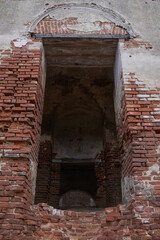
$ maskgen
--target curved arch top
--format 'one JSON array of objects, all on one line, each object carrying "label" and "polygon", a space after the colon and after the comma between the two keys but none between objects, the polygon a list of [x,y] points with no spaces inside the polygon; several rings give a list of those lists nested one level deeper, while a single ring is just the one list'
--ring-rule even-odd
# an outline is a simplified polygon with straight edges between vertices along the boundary
[{"label": "curved arch top", "polygon": [[78,23],[76,23],[76,26],[70,26],[70,30],[78,29],[78,31],[86,32],[99,31],[99,23],[103,24],[104,23],[113,23],[118,27],[122,28],[126,31],[130,38],[136,37],[136,35],[131,26],[125,19],[116,12],[112,10],[107,8],[103,8],[102,6],[94,4],[90,4],[86,3],[82,4],[76,4],[73,3],[69,4],[64,4],[56,6],[52,6],[54,7],[48,9],[34,19],[32,23],[30,25],[28,31],[30,33],[34,33],[34,31],[37,26],[44,18],[48,17],[53,19],[57,21],[61,21],[65,19],[78,19]]}]

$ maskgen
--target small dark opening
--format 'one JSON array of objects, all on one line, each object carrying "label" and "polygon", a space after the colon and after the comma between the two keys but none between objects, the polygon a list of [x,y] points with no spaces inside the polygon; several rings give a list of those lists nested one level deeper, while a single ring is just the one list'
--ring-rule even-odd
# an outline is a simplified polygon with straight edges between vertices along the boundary
[{"label": "small dark opening", "polygon": [[[95,174],[94,165],[93,163],[89,164],[82,163],[74,164],[62,163],[61,166],[61,170],[60,189],[60,196],[61,196],[71,191],[81,192],[81,203],[78,203],[76,207],[76,199],[75,200],[74,197],[67,199],[69,200],[65,203],[69,205],[68,206],[64,204],[63,208],[80,207],[84,207],[82,206],[88,207],[92,207],[93,202],[89,202],[85,203],[86,196],[87,195],[82,193],[88,193],[93,198],[91,199],[95,199],[96,193],[96,178]],[[77,197],[75,194],[75,198],[78,198]]]},{"label": "small dark opening", "polygon": [[60,189],[61,189],[60,193],[61,195],[72,189],[77,189],[85,191],[89,193],[95,198],[96,192],[96,178],[94,169],[94,165],[93,163],[89,164],[67,164],[63,163],[61,169],[61,178]]}]

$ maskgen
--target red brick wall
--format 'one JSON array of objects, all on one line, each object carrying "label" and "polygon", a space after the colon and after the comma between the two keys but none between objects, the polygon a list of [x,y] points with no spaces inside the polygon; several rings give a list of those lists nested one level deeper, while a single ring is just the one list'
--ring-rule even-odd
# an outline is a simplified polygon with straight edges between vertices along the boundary
[{"label": "red brick wall", "polygon": [[98,157],[101,161],[100,163],[96,163],[95,166],[95,170],[97,178],[97,187],[96,202],[100,205],[104,205],[107,207],[111,206],[115,206],[120,203],[121,203],[121,167],[119,150],[118,143],[109,143],[109,141],[106,145],[105,149]]},{"label": "red brick wall", "polygon": [[[152,195],[155,195],[155,197],[159,197],[158,191],[155,191],[155,187],[156,183],[159,184],[156,179],[158,172],[153,170],[149,173],[147,173],[155,163],[159,167],[159,160],[158,162],[159,155],[157,151],[159,143],[159,115],[157,111],[159,104],[159,89],[148,90],[146,86],[142,83],[138,82],[136,78],[134,73],[130,73],[127,78],[128,83],[124,85],[125,93],[124,99],[123,101],[122,126],[120,134],[120,139],[123,144],[122,147],[122,162],[123,176],[130,175],[135,176],[135,185],[138,186],[134,189],[138,191],[140,187],[137,180],[139,180],[139,183],[145,186],[145,181],[149,181],[148,182],[151,188]],[[145,197],[148,196],[144,193]]]},{"label": "red brick wall", "polygon": [[[73,26],[77,24],[78,24],[78,22],[77,18],[67,18],[62,20],[58,20],[48,17],[47,17],[40,21],[34,31],[34,33],[43,33],[47,34],[51,33],[62,34],[83,34],[84,32],[70,29],[69,26]],[[114,35],[127,35],[127,31],[121,27],[116,26],[114,23],[107,22],[103,23],[101,22],[95,21],[95,25],[98,25],[100,28],[100,30],[94,31],[91,32],[94,33],[103,34]]]},{"label": "red brick wall", "polygon": [[[141,219],[137,219],[136,215],[134,213],[134,209],[137,207],[132,203],[126,205],[119,205],[116,207],[107,208],[105,211],[96,212],[96,213],[65,211],[55,209],[44,204],[40,204],[31,208],[36,215],[38,220],[38,227],[34,234],[34,239],[40,239],[49,238],[59,240],[64,239],[68,240],[74,237],[75,238],[85,240],[85,239],[108,240],[123,240],[127,239],[134,240],[158,240],[160,232],[159,227],[160,226],[159,219],[160,214],[156,213],[154,214],[154,218],[150,218],[150,222],[142,223]],[[149,210],[148,206],[145,210]]]},{"label": "red brick wall", "polygon": [[[104,152],[99,155],[100,162],[95,163],[95,169],[96,183],[92,183],[96,186],[90,186],[90,188],[95,188],[96,193],[95,200],[97,207],[111,206],[115,206],[121,202],[121,177],[120,158],[118,146],[117,144],[113,145],[108,143],[106,147]],[[36,194],[35,203],[47,203],[52,206],[59,207],[59,202],[61,191],[60,184],[61,186],[61,181],[67,181],[62,178],[61,167],[61,163],[52,163],[52,145],[50,141],[44,141],[40,143],[40,147],[38,161],[37,177],[36,186]]]},{"label": "red brick wall", "polygon": [[51,172],[51,178],[50,187],[48,203],[49,205],[57,207],[58,206],[59,206],[60,191],[60,187],[61,171],[61,164],[59,163],[52,163]]},{"label": "red brick wall", "polygon": [[51,176],[52,158],[52,145],[50,141],[40,142],[39,154],[38,159],[37,177],[36,184],[36,190],[35,203],[48,203],[49,194],[50,192]]},{"label": "red brick wall", "polygon": [[38,160],[37,178],[36,185],[36,192],[35,203],[47,203],[52,206],[57,207],[59,206],[60,190],[60,180],[61,174],[60,176],[61,164],[59,163],[52,163],[52,157],[53,159],[52,152],[52,145],[51,141],[46,140],[48,141],[42,141],[40,142],[40,146]]},{"label": "red brick wall", "polygon": [[30,219],[34,219],[34,215],[30,211],[30,206],[33,202],[33,197],[31,191],[31,162],[37,162],[37,156],[39,144],[40,128],[42,109],[43,93],[41,85],[41,49],[37,50],[29,49],[29,45],[37,41],[33,40],[31,43],[17,49],[12,42],[11,46],[9,50],[1,50],[0,79],[0,97],[0,125],[1,131],[0,136],[1,140],[0,145],[0,152],[1,156],[0,163],[0,168],[1,172],[0,177],[0,186],[1,190],[0,194],[0,206],[1,210],[0,219],[0,239],[18,239],[19,234],[31,234],[32,226]]},{"label": "red brick wall", "polygon": [[[43,96],[40,68],[41,60],[41,50],[29,49],[29,45],[40,40],[32,40],[31,43],[16,49],[12,42],[11,48],[7,50],[1,50],[0,81],[1,79],[0,92],[0,102],[1,120],[0,127],[1,131],[0,140],[1,141],[0,150],[1,157],[0,164],[1,173],[0,178],[0,205],[1,209],[0,218],[0,239],[42,239],[46,238],[52,234],[53,229],[49,228],[46,234],[47,227],[43,220],[48,223],[58,221],[53,218],[54,213],[48,215],[48,210],[44,207],[40,213],[38,207],[35,206],[35,210],[30,211],[30,206],[33,202],[33,198],[31,192],[31,165],[30,161],[37,162],[38,156],[37,157],[39,143]],[[107,221],[102,233],[101,231],[99,239],[112,239],[117,240],[123,239],[158,240],[160,233],[160,215],[159,206],[160,192],[159,169],[160,164],[158,160],[159,156],[158,150],[159,142],[159,114],[157,109],[159,109],[159,89],[150,89],[142,83],[136,77],[136,73],[130,73],[125,76],[124,95],[122,101],[122,113],[120,117],[119,140],[121,147],[122,177],[133,175],[133,186],[129,190],[132,197],[131,205],[121,205],[114,208],[110,208],[106,210],[107,216]],[[150,44],[133,40],[126,42],[124,47],[128,48],[141,47],[151,48]],[[55,239],[67,239],[57,233]],[[63,232],[63,227],[61,224],[61,232]],[[77,214],[71,214],[72,218]],[[37,235],[34,237],[33,232]],[[67,217],[65,221],[69,221]]]},{"label": "red brick wall", "polygon": [[120,154],[119,149],[118,142],[113,143],[115,144],[111,144],[107,143],[105,150],[106,171],[106,184],[107,182],[106,190],[107,202],[106,207],[113,206],[115,206],[121,203],[122,202],[121,189],[121,169]]},{"label": "red brick wall", "polygon": [[[153,227],[148,227],[153,230],[151,235],[154,235],[154,230],[157,236],[156,232],[159,227],[159,209],[160,205],[159,203],[160,195],[159,168],[160,164],[158,160],[159,158],[159,154],[157,151],[160,137],[159,132],[159,115],[157,111],[159,103],[159,93],[158,95],[159,89],[147,89],[147,86],[138,82],[134,74],[130,73],[128,76],[128,84],[125,85],[125,94],[123,118],[123,131],[122,129],[123,137],[121,134],[121,140],[123,143],[122,148],[122,181],[125,176],[133,175],[133,185],[130,189],[131,198],[135,200],[133,206],[135,216],[142,222],[140,223],[153,224]],[[158,237],[154,236],[153,239],[158,239]]]}]

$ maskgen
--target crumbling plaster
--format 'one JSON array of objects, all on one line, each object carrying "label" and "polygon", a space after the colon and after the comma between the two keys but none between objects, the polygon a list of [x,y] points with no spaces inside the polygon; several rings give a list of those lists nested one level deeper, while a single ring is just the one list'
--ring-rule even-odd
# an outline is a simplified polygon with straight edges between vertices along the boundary
[{"label": "crumbling plaster", "polygon": [[143,49],[142,48],[138,49],[129,49],[123,48],[123,43],[119,45],[121,45],[121,52],[122,64],[122,68],[124,73],[135,73],[136,78],[143,82],[147,86],[153,88],[151,87],[155,87],[159,88],[160,86],[160,82],[159,78],[160,74],[160,57],[153,54],[151,54],[151,50]]},{"label": "crumbling plaster", "polygon": [[[130,0],[128,1],[120,1],[116,0],[108,1],[104,1],[100,0],[102,1],[98,1],[98,4],[105,8],[106,7],[112,9],[117,12],[122,16],[129,22],[130,22],[135,31],[142,36],[142,38],[148,41],[154,42],[154,46],[158,48],[158,39],[159,41],[158,32],[160,31],[158,22],[160,6],[157,1],[146,0],[138,1],[139,0],[134,1]],[[43,1],[34,0],[18,1],[20,0],[14,1],[7,0],[5,1],[1,1],[0,18],[0,22],[4,23],[0,26],[1,34],[5,35],[11,33],[12,37],[21,35],[25,32],[26,24],[32,21],[41,13],[45,10],[55,5],[65,4],[72,3],[93,3],[97,4],[97,1],[80,1],[76,0],[76,1],[55,0],[47,1],[41,0]],[[22,11],[23,8],[26,11]]]},{"label": "crumbling plaster", "polygon": [[[160,60],[158,56],[160,51],[159,42],[160,31],[159,24],[159,16],[160,6],[159,1],[153,1],[149,0],[137,1],[139,0],[133,1],[132,0],[126,1],[121,1],[115,0],[109,1],[102,1],[98,1],[98,3],[101,7],[110,9],[121,15],[126,21],[130,23],[133,29],[140,37],[144,41],[149,41],[152,45],[152,49],[148,50],[136,49],[128,49],[122,52],[123,72],[136,72],[137,76],[144,82],[153,86],[159,87],[160,64]],[[15,46],[20,47],[28,41],[27,36],[27,32],[28,26],[38,15],[42,14],[45,10],[54,6],[54,5],[69,4],[73,3],[76,4],[82,4],[86,3],[91,4],[96,4],[97,6],[97,1],[65,1],[60,0],[48,1],[44,0],[40,1],[36,0],[32,1],[31,0],[21,1],[17,0],[13,1],[8,0],[6,1],[1,1],[0,18],[1,25],[0,26],[0,30],[1,34],[0,43],[2,49],[6,49],[10,47],[10,42],[14,39],[19,39]],[[25,9],[25,11],[21,10]]]},{"label": "crumbling plaster", "polygon": [[114,68],[114,105],[115,113],[116,125],[118,128],[119,124],[119,120],[121,108],[121,99],[123,95],[123,71],[122,66],[121,55],[120,44],[118,44],[117,48],[115,61]]}]

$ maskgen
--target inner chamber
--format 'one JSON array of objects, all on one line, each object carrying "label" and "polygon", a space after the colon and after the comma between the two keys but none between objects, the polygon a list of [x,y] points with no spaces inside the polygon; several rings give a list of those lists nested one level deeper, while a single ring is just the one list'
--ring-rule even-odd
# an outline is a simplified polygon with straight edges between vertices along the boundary
[{"label": "inner chamber", "polygon": [[36,188],[35,203],[45,202],[54,207],[63,209],[84,208],[101,208],[116,205],[121,202],[121,190],[120,161],[117,140],[113,97],[114,83],[113,69],[117,44],[117,40],[91,39],[44,39],[44,45],[46,64],[46,81],[41,140],[40,146]]}]

